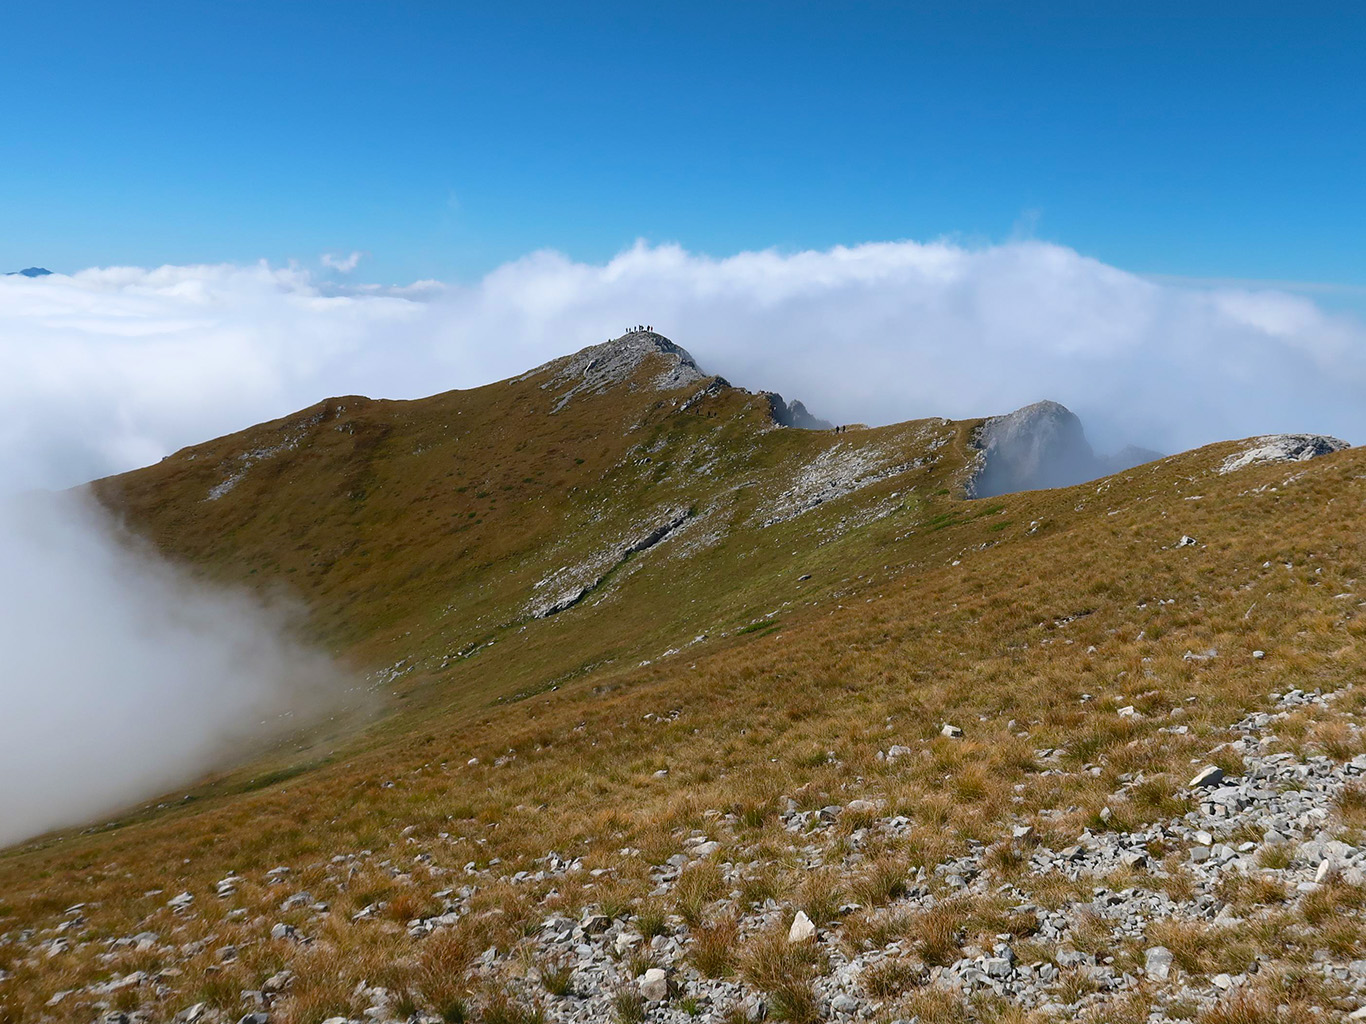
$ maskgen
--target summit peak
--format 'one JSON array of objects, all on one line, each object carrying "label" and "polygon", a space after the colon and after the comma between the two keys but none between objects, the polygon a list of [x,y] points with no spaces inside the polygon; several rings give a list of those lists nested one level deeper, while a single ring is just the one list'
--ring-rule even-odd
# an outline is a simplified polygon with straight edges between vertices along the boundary
[{"label": "summit peak", "polygon": [[569,388],[560,395],[553,411],[559,411],[576,395],[584,393],[595,394],[630,381],[648,358],[658,362],[657,372],[651,380],[652,386],[660,390],[669,390],[709,379],[691,354],[664,336],[648,328],[633,328],[620,336],[586,348],[546,365],[553,372],[542,388],[553,390],[567,384]]}]

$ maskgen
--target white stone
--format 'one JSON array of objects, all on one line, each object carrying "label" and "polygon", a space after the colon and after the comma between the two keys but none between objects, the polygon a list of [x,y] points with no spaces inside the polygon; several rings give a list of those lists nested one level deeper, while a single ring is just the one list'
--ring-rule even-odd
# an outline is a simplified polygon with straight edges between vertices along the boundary
[{"label": "white stone", "polygon": [[803,942],[814,938],[816,934],[816,927],[804,911],[799,910],[793,920],[788,936],[789,942]]},{"label": "white stone", "polygon": [[640,995],[649,1002],[664,1002],[668,997],[668,975],[666,971],[660,968],[649,968],[640,978],[638,983]]},{"label": "white stone", "polygon": [[963,735],[963,731],[960,727],[951,724],[945,723],[941,728],[940,732],[942,736],[950,738],[961,738]]},{"label": "white stone", "polygon": [[1224,773],[1221,768],[1211,765],[1201,769],[1190,781],[1188,785],[1191,789],[1216,786],[1224,779]]},{"label": "white stone", "polygon": [[993,957],[985,960],[983,967],[985,971],[990,977],[997,978],[1005,978],[1009,976],[1011,971],[1011,965],[1010,961],[1002,957]]},{"label": "white stone", "polygon": [[1147,949],[1145,956],[1145,970],[1148,977],[1157,981],[1164,981],[1169,978],[1174,956],[1171,951],[1165,947],[1158,946]]}]

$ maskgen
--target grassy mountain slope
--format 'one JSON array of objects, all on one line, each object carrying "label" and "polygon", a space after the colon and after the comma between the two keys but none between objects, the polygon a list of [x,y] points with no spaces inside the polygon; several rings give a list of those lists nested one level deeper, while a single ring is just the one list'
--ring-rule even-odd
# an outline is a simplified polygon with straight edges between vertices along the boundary
[{"label": "grassy mountain slope", "polygon": [[[69,1020],[138,1007],[160,1021],[199,1001],[233,1021],[282,968],[294,978],[270,1006],[272,1022],[312,1022],[372,1005],[362,982],[390,990],[392,1015],[471,1012],[493,1022],[567,1012],[553,982],[559,961],[537,926],[550,914],[602,910],[616,932],[668,935],[681,952],[622,953],[602,1009],[632,1020],[634,981],[652,956],[674,968],[678,995],[655,1018],[724,1017],[761,992],[771,1015],[800,1021],[834,1015],[837,984],[857,993],[873,1019],[1025,1019],[1029,1014],[1101,1019],[1306,1020],[1354,1007],[1352,987],[1316,965],[1366,956],[1357,886],[1292,889],[1313,866],[1263,830],[1228,836],[1263,867],[1209,876],[1191,868],[1185,818],[1203,806],[1188,777],[1211,760],[1233,778],[1264,754],[1345,763],[1362,752],[1358,600],[1366,455],[1354,449],[1306,463],[1217,472],[1238,443],[1192,451],[1082,487],[964,501],[972,424],[927,421],[839,434],[774,428],[767,399],[702,378],[659,389],[676,362],[649,350],[622,378],[559,400],[582,378],[582,365],[561,360],[520,379],[407,404],[339,398],[96,485],[98,496],[162,549],[219,579],[290,590],[307,604],[315,638],[348,659],[387,697],[385,717],[357,733],[315,736],[201,784],[192,803],[143,810],[96,834],[51,836],[0,859],[0,1020]],[[1062,973],[1041,1000],[960,991],[922,974],[991,949],[1001,937]],[[1153,893],[1195,908],[1112,934],[1090,907],[1095,890]],[[1042,869],[1039,850],[1092,849],[1155,827],[1141,866]],[[1340,693],[1285,714],[1265,744],[1231,746],[1229,727],[1293,689]],[[1321,828],[1352,845],[1361,841],[1358,798],[1333,789]],[[1136,982],[1113,988],[1058,952],[1105,956]],[[1171,984],[1143,978],[1144,950],[1161,944],[1179,957]],[[787,945],[785,931],[799,907],[819,926],[814,945]],[[1055,938],[1021,905],[1059,912],[1071,923]],[[1246,978],[1231,996],[1214,982],[1220,973]],[[166,905],[182,889],[195,898],[188,910]],[[113,944],[146,931],[154,942]]]},{"label": "grassy mountain slope", "polygon": [[[653,381],[671,362],[645,345],[625,375],[554,408],[580,377],[559,361],[523,378],[410,403],[333,398],[293,416],[177,453],[157,466],[98,483],[99,497],[163,550],[220,579],[286,589],[308,602],[316,639],[368,669],[397,666],[400,693],[475,705],[582,673],[586,666],[638,661],[706,635],[723,635],[877,566],[880,551],[959,488],[968,460],[965,425],[921,421],[847,434],[776,429],[768,400],[708,378],[663,391]],[[546,609],[586,588],[581,603],[546,617]],[[646,551],[625,551],[672,527]],[[854,500],[824,502],[856,488]]]}]

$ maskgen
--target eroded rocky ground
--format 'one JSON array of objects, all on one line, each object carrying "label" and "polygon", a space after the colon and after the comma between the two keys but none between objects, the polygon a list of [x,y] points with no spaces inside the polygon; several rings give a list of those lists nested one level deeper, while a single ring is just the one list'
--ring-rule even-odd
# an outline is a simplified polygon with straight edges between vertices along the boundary
[{"label": "eroded rocky ground", "polygon": [[[1192,1020],[1234,1000],[1273,1002],[1286,984],[1312,984],[1326,1017],[1366,1018],[1366,964],[1332,934],[1335,915],[1366,903],[1366,847],[1338,838],[1366,803],[1356,782],[1366,771],[1366,757],[1299,756],[1282,748],[1276,729],[1290,716],[1330,710],[1339,692],[1269,694],[1268,708],[1229,726],[1228,741],[1209,753],[1242,762],[1240,775],[1197,762],[1188,786],[1174,794],[1194,809],[1130,831],[1120,825],[1135,794],[1151,783],[1139,772],[1125,778],[1095,822],[1066,845],[1045,846],[1039,837],[1048,822],[1019,820],[996,844],[973,843],[966,854],[908,872],[865,851],[892,849],[933,825],[885,814],[874,800],[803,809],[794,796],[779,808],[790,859],[812,882],[788,899],[763,894],[770,852],[743,845],[734,814],[707,812],[711,827],[683,838],[683,852],[648,867],[649,900],[629,906],[605,900],[526,923],[519,943],[479,951],[467,966],[470,1002],[446,1008],[446,1019],[583,1021],[620,1020],[952,1020],[1022,1012],[1065,1021],[1119,1005],[1151,1022]],[[339,923],[330,902],[368,872],[436,884],[426,913],[401,925],[418,944],[435,942],[488,910],[479,897],[491,887],[539,889],[553,899],[558,884],[607,882],[617,870],[550,850],[534,869],[502,874],[499,863],[436,868],[432,853],[398,824],[390,849],[339,852],[324,865],[281,865],[254,879],[231,872],[210,892],[167,893],[156,926],[130,936],[84,934],[84,905],[71,906],[55,927],[0,934],[7,959],[54,961],[91,946],[110,964],[138,954],[165,967],[127,971],[95,986],[58,992],[48,1003],[51,1020],[152,1021],[155,1014],[117,1009],[130,993],[174,993],[182,974],[175,962],[205,956],[230,966],[253,945],[281,950],[281,961],[327,944]],[[173,1017],[182,1022],[294,1020],[295,973],[285,966],[242,994],[240,1011],[190,1003]],[[441,1021],[383,985],[360,985],[352,993],[356,1022]],[[400,927],[382,901],[349,914],[340,927],[391,932]],[[191,943],[177,940],[202,916],[219,925]],[[918,756],[910,746],[890,745],[884,756],[892,761]],[[1060,752],[1040,748],[1035,757],[1046,767]],[[626,847],[619,858],[637,866],[642,852]],[[303,890],[296,879],[305,874],[323,883]],[[942,734],[955,739],[964,728],[946,724]],[[1182,730],[1179,707],[1166,729]]]}]

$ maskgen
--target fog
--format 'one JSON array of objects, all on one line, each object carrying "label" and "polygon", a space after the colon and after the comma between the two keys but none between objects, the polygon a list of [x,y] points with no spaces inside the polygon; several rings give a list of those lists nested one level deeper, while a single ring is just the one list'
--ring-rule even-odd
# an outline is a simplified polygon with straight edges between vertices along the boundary
[{"label": "fog", "polygon": [[306,723],[341,697],[345,678],[326,657],[287,638],[297,614],[287,606],[266,604],[254,596],[198,582],[117,529],[104,513],[77,493],[27,495],[0,501],[0,701],[0,846],[119,809],[257,749],[264,740]]},{"label": "fog", "polygon": [[646,322],[690,350],[704,368],[748,388],[777,390],[831,421],[881,423],[922,416],[974,417],[1002,413],[1046,397],[1070,406],[1102,452],[1130,443],[1167,451],[1264,432],[1310,431],[1366,440],[1366,324],[1283,289],[1150,280],[1057,245],[1028,241],[986,246],[906,241],[790,253],[748,252],[717,259],[672,246],[637,245],[600,265],[549,252],[529,254],[472,283],[420,282],[399,288],[364,284],[361,254],[330,255],[315,268],[242,265],[91,269],[39,278],[0,277],[0,771],[0,844],[104,813],[174,786],[321,707],[344,683],[324,656],[288,640],[289,616],[248,596],[197,584],[70,496],[12,497],[38,488],[59,488],[150,463],[177,449],[345,393],[402,398],[488,383]]}]

